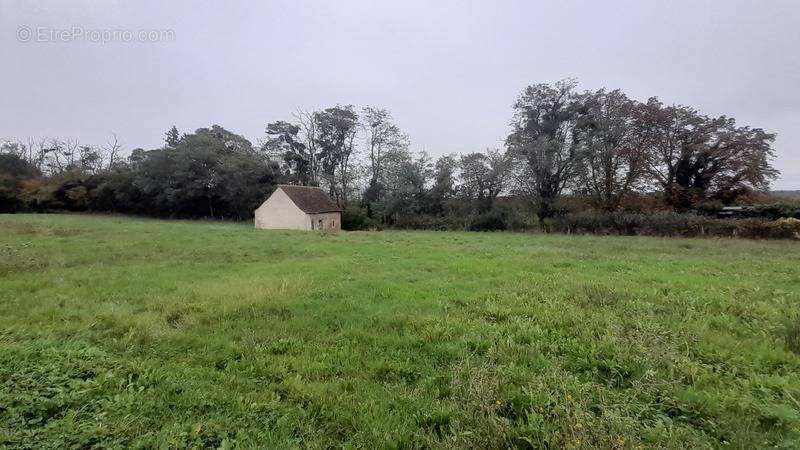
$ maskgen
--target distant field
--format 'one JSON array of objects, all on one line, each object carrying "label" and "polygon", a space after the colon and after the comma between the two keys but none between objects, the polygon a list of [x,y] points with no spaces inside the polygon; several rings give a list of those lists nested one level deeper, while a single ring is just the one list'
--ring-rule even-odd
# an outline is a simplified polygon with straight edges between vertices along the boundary
[{"label": "distant field", "polygon": [[251,225],[63,215],[0,215],[0,448],[166,447],[551,448],[799,448],[800,434],[800,242],[572,236],[500,233],[392,232],[324,234],[253,230]]}]

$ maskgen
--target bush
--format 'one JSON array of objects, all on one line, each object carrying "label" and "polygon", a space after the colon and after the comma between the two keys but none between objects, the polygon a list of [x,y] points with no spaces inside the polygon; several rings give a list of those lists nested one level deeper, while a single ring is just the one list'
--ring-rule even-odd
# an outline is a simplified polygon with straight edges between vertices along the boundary
[{"label": "bush", "polygon": [[5,188],[2,186],[0,186],[0,213],[14,213],[18,212],[22,210],[24,205],[17,193]]},{"label": "bush", "polygon": [[784,218],[791,218],[800,219],[800,206],[789,203],[773,203],[775,204],[762,205],[758,205],[746,212],[749,217],[760,217],[774,220]]},{"label": "bush", "polygon": [[792,218],[777,219],[779,220],[765,222],[751,220],[741,221],[741,225],[738,230],[742,237],[754,238],[777,239],[800,239],[800,219]]},{"label": "bush", "polygon": [[342,210],[341,221],[342,229],[351,231],[356,230],[365,230],[370,228],[371,222],[364,209],[357,207],[349,207]]},{"label": "bush", "polygon": [[508,228],[507,222],[503,215],[497,212],[490,212],[475,216],[470,223],[468,229],[471,231],[493,231],[504,230]]},{"label": "bush", "polygon": [[[742,218],[757,218],[773,220],[784,218],[793,218],[800,219],[800,205],[789,202],[776,202],[776,203],[747,206],[740,211],[736,211],[736,216]],[[697,206],[697,212],[704,215],[713,216],[717,216],[723,209],[724,205],[720,202],[707,202]]]},{"label": "bush", "polygon": [[501,215],[502,219],[506,225],[505,230],[511,230],[522,231],[536,229],[539,224],[535,214],[530,210],[528,205],[520,202],[512,203],[506,203],[498,202],[495,206],[494,212]]},{"label": "bush", "polygon": [[38,179],[41,175],[36,167],[16,155],[6,154],[0,154],[0,213],[13,213],[23,211],[26,205],[23,199],[24,195],[25,185],[31,180]]},{"label": "bush", "polygon": [[400,229],[423,230],[436,230],[440,231],[451,230],[464,229],[464,225],[454,222],[450,216],[441,216],[414,214],[405,214],[397,217],[391,227],[392,228]]},{"label": "bush", "polygon": [[649,214],[629,213],[607,213],[583,212],[561,216],[548,220],[549,227],[552,231],[564,233],[584,233],[614,235],[643,235],[697,237],[701,236],[738,237],[774,239],[800,239],[800,220],[789,218],[772,221],[754,218],[742,219],[721,219],[696,214],[665,212]]}]

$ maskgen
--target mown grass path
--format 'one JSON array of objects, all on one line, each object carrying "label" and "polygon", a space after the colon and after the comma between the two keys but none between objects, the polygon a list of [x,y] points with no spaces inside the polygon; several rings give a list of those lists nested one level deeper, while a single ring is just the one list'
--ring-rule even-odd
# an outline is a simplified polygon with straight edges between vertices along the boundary
[{"label": "mown grass path", "polygon": [[0,448],[149,447],[564,448],[798,448],[800,442],[800,243],[788,242],[436,232],[359,232],[331,234],[253,230],[250,225],[62,215],[0,215]]}]

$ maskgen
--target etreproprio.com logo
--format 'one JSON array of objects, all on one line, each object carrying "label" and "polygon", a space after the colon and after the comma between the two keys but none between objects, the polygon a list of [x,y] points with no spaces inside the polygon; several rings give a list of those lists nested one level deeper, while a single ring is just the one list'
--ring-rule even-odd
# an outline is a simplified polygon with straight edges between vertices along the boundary
[{"label": "etreproprio.com logo", "polygon": [[21,26],[17,28],[16,37],[19,42],[55,43],[78,42],[85,42],[98,44],[119,43],[144,43],[171,42],[175,40],[175,31],[170,29],[142,29],[138,30],[126,29],[112,29],[90,28],[79,26],[74,26],[67,28],[38,27]]}]

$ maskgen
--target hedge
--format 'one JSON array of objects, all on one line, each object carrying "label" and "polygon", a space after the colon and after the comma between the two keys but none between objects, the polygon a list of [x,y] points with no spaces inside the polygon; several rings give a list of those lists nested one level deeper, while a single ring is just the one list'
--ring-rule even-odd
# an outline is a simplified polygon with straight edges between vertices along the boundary
[{"label": "hedge", "polygon": [[643,235],[693,237],[711,236],[716,237],[736,237],[774,239],[800,239],[800,220],[793,218],[784,218],[773,220],[752,218],[738,219],[723,219],[694,214],[683,213],[661,212],[647,214],[635,213],[605,213],[583,212],[569,214],[547,220],[547,227],[550,231],[564,233],[583,233],[613,235]]}]

